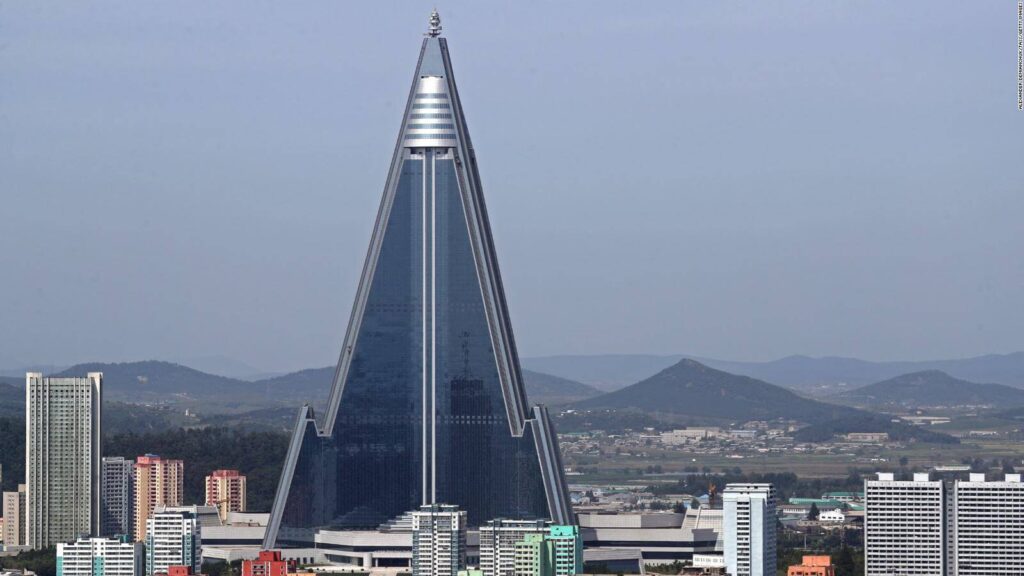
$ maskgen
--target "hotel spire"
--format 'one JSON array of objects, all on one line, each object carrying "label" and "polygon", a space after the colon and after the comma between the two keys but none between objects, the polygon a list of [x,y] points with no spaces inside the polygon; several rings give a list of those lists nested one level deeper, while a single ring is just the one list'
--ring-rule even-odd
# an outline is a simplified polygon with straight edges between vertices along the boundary
[{"label": "hotel spire", "polygon": [[428,37],[436,37],[440,35],[442,28],[439,14],[435,8],[432,12],[429,19]]}]

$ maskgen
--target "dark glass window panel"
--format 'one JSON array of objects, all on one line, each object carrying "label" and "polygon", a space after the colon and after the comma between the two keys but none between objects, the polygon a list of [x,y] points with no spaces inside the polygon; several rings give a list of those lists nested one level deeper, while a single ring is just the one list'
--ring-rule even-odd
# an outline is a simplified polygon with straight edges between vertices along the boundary
[{"label": "dark glass window panel", "polygon": [[[282,521],[279,540],[289,539],[288,528],[339,527],[373,527],[421,504],[422,382],[422,160],[404,160],[360,330],[332,435],[326,438],[318,438],[312,425],[307,428]],[[299,530],[295,537],[310,536],[312,532]]]},{"label": "dark glass window panel", "polygon": [[511,434],[474,259],[454,161],[437,160],[435,185],[437,222],[437,381],[437,501],[457,505],[467,511],[469,524],[475,526],[497,517],[540,518],[549,516],[534,443],[529,427],[524,437],[516,438]]}]

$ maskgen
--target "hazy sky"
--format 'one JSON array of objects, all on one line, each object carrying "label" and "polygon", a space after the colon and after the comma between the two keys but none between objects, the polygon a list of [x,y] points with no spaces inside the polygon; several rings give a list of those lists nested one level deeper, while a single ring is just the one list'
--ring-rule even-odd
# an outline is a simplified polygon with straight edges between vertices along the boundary
[{"label": "hazy sky", "polygon": [[[517,338],[523,355],[622,352],[679,353],[756,361],[795,353],[893,359],[953,357],[1024,349],[1024,113],[1016,110],[1016,1],[587,2],[438,2],[481,169]],[[340,347],[431,2],[6,2],[0,11],[0,366],[226,355],[267,371],[332,364]]]}]

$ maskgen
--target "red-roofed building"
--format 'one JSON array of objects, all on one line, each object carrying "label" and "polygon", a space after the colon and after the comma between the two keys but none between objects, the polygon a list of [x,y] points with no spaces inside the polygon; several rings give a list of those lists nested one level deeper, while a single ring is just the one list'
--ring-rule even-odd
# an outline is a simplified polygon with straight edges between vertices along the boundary
[{"label": "red-roofed building", "polygon": [[157,576],[207,576],[201,573],[199,574],[194,573],[191,566],[177,565],[168,566],[166,573],[157,573]]},{"label": "red-roofed building", "polygon": [[244,560],[242,564],[242,576],[286,576],[290,572],[294,572],[297,566],[294,560],[283,560],[281,550],[265,550],[259,552],[257,560]]}]

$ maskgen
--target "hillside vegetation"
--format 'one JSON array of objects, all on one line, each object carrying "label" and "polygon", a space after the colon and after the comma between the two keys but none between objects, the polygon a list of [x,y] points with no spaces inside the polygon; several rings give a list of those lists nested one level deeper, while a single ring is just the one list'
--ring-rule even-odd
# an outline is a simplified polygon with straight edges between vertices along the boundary
[{"label": "hillside vegetation", "polygon": [[593,398],[573,403],[571,407],[577,409],[631,409],[654,414],[676,415],[734,422],[757,420],[789,419],[811,423],[822,422],[856,414],[856,409],[821,402],[802,397],[784,388],[745,376],[740,376],[713,369],[694,360],[685,359],[649,378],[627,387]]},{"label": "hillside vegetation", "polygon": [[854,432],[887,432],[894,440],[951,443],[958,442],[951,436],[892,421],[891,417],[802,397],[786,389],[766,382],[713,369],[694,360],[685,359],[653,376],[623,389],[571,404],[570,408],[584,412],[564,419],[571,426],[583,421],[601,429],[606,420],[610,428],[635,419],[622,415],[633,413],[644,416],[639,421],[647,422],[651,418],[689,424],[697,422],[726,424],[760,420],[793,420],[811,425],[798,431],[795,436],[799,441],[826,441],[834,436]]},{"label": "hillside vegetation", "polygon": [[853,390],[846,391],[831,397],[834,401],[856,405],[893,409],[909,409],[921,407],[950,406],[1000,406],[1005,407],[1024,406],[1024,390],[1000,384],[980,384],[952,377],[944,372],[936,370],[927,370],[902,375]]}]

